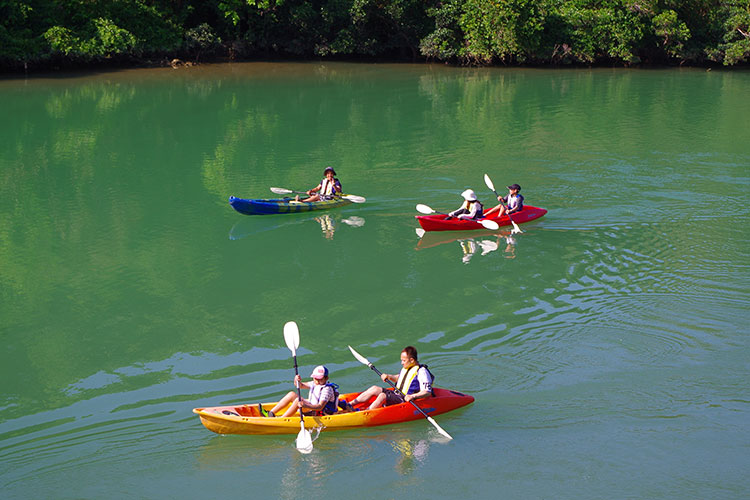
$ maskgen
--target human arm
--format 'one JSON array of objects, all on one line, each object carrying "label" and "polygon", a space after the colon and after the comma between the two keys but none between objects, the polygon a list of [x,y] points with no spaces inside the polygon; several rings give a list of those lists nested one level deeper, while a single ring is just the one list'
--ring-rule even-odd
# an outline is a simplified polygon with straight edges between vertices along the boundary
[{"label": "human arm", "polygon": [[294,383],[295,387],[302,388],[310,388],[312,382],[303,382],[301,379],[300,375],[296,374],[294,379]]},{"label": "human arm", "polygon": [[382,375],[381,373],[381,379],[385,382],[389,381],[389,380],[395,384],[398,380],[398,375],[388,374],[383,373]]},{"label": "human arm", "polygon": [[308,196],[319,191],[322,187],[322,182],[315,187],[310,189],[311,190],[306,191],[306,193]]},{"label": "human arm", "polygon": [[508,213],[511,214],[515,213],[522,210],[523,208],[523,201],[524,199],[522,195],[518,194],[516,197],[516,199],[513,207],[508,206]]},{"label": "human arm", "polygon": [[335,401],[337,395],[331,386],[327,385],[320,389],[316,396],[316,390],[311,389],[309,399],[304,399],[300,400],[300,407],[305,409],[316,410],[322,410],[329,401]]},{"label": "human arm", "polygon": [[417,399],[425,398],[432,395],[432,379],[431,375],[428,370],[424,367],[420,367],[417,374],[417,378],[419,382],[419,391],[411,394],[405,395],[404,400],[407,402]]}]

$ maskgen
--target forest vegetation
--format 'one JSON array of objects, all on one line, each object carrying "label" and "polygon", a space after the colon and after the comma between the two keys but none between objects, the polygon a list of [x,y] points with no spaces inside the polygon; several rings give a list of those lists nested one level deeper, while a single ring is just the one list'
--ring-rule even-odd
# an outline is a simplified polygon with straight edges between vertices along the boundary
[{"label": "forest vegetation", "polygon": [[376,59],[442,62],[463,65],[594,65],[675,64],[736,66],[750,63],[750,0],[317,0],[0,0],[0,68],[9,71],[109,64],[157,64],[177,58],[197,62],[212,60],[305,59]]}]

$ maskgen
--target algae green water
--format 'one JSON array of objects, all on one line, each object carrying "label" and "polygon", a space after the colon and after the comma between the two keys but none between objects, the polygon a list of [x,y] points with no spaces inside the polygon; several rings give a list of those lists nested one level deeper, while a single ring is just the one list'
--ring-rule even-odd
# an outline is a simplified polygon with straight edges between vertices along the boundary
[{"label": "algae green water", "polygon": [[[749,330],[750,75],[747,71],[467,69],[425,65],[306,64],[210,65],[183,70],[142,70],[0,80],[0,484],[3,498],[301,498],[453,498],[740,498],[748,494],[750,461]],[[298,358],[302,375],[324,362],[345,393],[379,382],[374,373],[352,358],[349,343],[387,373],[397,372],[399,349],[412,343],[437,377],[436,384],[473,394],[475,404],[435,419],[455,438],[446,444],[426,421],[352,431],[322,432],[311,455],[297,453],[293,436],[219,436],[205,429],[191,410],[201,406],[272,401],[291,389],[292,363],[281,329],[290,319],[299,323],[301,342]],[[521,226],[525,232],[417,234],[416,203],[444,211],[459,207],[461,191],[471,186],[488,206],[493,198],[481,179],[486,172],[498,187],[518,182],[528,204],[550,210],[544,218]],[[320,213],[254,217],[239,215],[227,203],[228,197],[271,198],[270,186],[307,190],[318,182],[326,164],[335,167],[346,191],[367,197],[367,202]]]}]

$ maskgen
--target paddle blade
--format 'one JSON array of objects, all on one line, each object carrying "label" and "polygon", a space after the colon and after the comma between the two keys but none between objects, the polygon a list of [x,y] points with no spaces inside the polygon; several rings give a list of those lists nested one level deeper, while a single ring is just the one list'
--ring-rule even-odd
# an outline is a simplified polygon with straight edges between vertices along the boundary
[{"label": "paddle blade", "polygon": [[452,440],[453,439],[451,435],[446,432],[433,418],[428,416],[427,419],[437,430],[440,434],[447,438]]},{"label": "paddle blade", "polygon": [[293,191],[288,189],[275,187],[271,187],[270,189],[273,193],[280,194],[289,194],[293,193]]},{"label": "paddle blade", "polygon": [[350,201],[354,203],[364,203],[366,202],[366,198],[361,196],[355,195],[343,195],[342,198],[343,198]]},{"label": "paddle blade", "polygon": [[299,330],[297,325],[294,321],[290,321],[285,324],[283,329],[284,337],[287,346],[291,351],[293,356],[296,356],[296,350],[299,346],[300,341],[299,336]]},{"label": "paddle blade", "polygon": [[493,183],[488,174],[484,174],[484,181],[487,186],[491,191],[495,192],[495,188]]},{"label": "paddle blade", "polygon": [[354,357],[360,362],[365,365],[370,366],[370,363],[368,359],[361,355],[350,346],[348,346]]},{"label": "paddle blade", "polygon": [[415,228],[416,234],[420,239],[426,234],[426,231],[424,229],[420,228]]},{"label": "paddle blade", "polygon": [[352,216],[346,219],[342,219],[341,222],[353,227],[362,227],[365,223],[365,219],[361,217],[357,216]]},{"label": "paddle blade", "polygon": [[494,221],[485,219],[481,219],[477,221],[484,227],[489,230],[496,230],[500,227],[498,223]]},{"label": "paddle blade", "polygon": [[313,450],[312,436],[309,430],[305,429],[304,425],[304,421],[301,421],[301,429],[297,436],[296,441],[296,446],[299,451],[304,454],[310,454]]},{"label": "paddle blade", "polygon": [[416,206],[416,210],[421,213],[424,214],[432,214],[436,212],[430,207],[424,204],[417,204]]},{"label": "paddle blade", "polygon": [[511,234],[515,234],[522,233],[522,232],[518,225],[511,219],[511,221],[513,228],[511,232]]}]

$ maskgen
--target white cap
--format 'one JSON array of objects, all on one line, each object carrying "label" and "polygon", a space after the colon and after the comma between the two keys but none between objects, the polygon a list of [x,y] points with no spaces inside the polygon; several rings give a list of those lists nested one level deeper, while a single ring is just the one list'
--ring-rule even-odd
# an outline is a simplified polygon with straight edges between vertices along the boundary
[{"label": "white cap", "polygon": [[466,189],[462,194],[465,200],[470,201],[476,201],[477,199],[475,192],[471,189]]},{"label": "white cap", "polygon": [[327,377],[328,375],[328,369],[324,366],[320,365],[322,366],[317,366],[313,371],[311,375],[312,378],[317,379],[322,379]]}]

